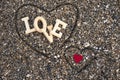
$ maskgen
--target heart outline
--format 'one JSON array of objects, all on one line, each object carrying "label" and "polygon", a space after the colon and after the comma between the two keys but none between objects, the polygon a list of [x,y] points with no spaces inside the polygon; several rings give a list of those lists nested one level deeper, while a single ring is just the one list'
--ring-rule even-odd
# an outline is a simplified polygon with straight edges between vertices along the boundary
[{"label": "heart outline", "polygon": [[76,9],[75,14],[75,18],[76,16],[75,21],[73,27],[69,36],[65,41],[64,39],[64,41],[60,47],[64,46],[68,39],[69,40],[70,39],[72,34],[73,34],[73,32],[75,29],[77,25],[77,22],[79,18],[79,10],[77,6],[73,4],[69,3],[63,3],[61,4],[60,4],[56,6],[50,10],[48,10],[41,6],[40,7],[36,5],[32,4],[24,4],[17,9],[15,13],[15,19],[14,17],[15,23],[15,25],[16,31],[20,39],[28,46],[34,51],[37,51],[35,52],[39,53],[45,57],[49,58],[48,54],[43,53],[45,52],[40,52],[40,51],[33,47],[29,44],[28,45],[27,41],[22,38],[18,30],[17,23],[18,11],[22,8],[26,6],[31,6],[37,8],[46,12],[49,13],[53,11],[58,9],[59,7],[67,5],[70,5]]},{"label": "heart outline", "polygon": [[70,67],[78,73],[79,73],[83,70],[87,68],[85,67],[88,67],[92,62],[92,61],[96,59],[96,56],[92,56],[94,57],[91,59],[90,60],[87,64],[86,62],[86,65],[85,65],[79,69],[74,67],[69,61],[66,56],[65,54],[67,49],[71,48],[75,48],[79,50],[80,52],[81,53],[82,53],[86,50],[90,50],[96,55],[97,53],[94,48],[90,47],[86,47],[82,49],[81,50],[78,46],[74,46],[72,45],[68,47],[64,50],[64,54],[63,54],[66,61]]}]

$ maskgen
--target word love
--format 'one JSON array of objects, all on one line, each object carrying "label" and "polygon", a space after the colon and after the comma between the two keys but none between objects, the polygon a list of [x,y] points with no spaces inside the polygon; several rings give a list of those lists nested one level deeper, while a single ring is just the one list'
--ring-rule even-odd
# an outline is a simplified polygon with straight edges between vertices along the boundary
[{"label": "word love", "polygon": [[[53,41],[53,35],[59,38],[63,37],[62,36],[62,33],[60,31],[62,28],[65,29],[67,25],[68,24],[58,19],[56,19],[56,23],[53,28],[53,25],[51,25],[47,26],[47,22],[46,21],[43,17],[39,16],[37,17],[36,17],[33,24],[34,26],[35,27],[31,29],[29,25],[29,21],[28,23],[29,19],[29,17],[25,17],[20,20],[24,21],[26,28],[26,29],[25,33],[28,34],[36,31],[40,33],[43,33],[46,38],[47,38],[50,43],[54,42]],[[39,27],[38,24],[40,21],[42,23],[42,27]],[[47,33],[47,29],[48,31],[50,33]]]}]

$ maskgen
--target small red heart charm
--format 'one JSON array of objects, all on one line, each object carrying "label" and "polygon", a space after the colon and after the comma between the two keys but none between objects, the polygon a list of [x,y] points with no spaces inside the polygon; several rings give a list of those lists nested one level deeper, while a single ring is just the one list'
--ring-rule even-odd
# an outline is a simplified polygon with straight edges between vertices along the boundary
[{"label": "small red heart charm", "polygon": [[73,59],[75,63],[78,63],[83,60],[83,56],[79,54],[77,54],[77,53],[73,55]]}]

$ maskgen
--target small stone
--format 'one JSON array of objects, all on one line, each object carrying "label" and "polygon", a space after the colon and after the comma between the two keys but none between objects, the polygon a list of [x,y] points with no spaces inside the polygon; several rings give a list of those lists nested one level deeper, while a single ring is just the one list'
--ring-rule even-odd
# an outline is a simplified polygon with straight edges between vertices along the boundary
[{"label": "small stone", "polygon": [[109,8],[109,4],[105,6],[107,7],[105,8]]},{"label": "small stone", "polygon": [[27,73],[26,77],[30,77],[32,75],[28,74]]},{"label": "small stone", "polygon": [[58,59],[60,56],[61,55],[57,55]]},{"label": "small stone", "polygon": [[54,58],[57,58],[57,56],[54,56]]},{"label": "small stone", "polygon": [[89,44],[91,43],[87,42],[85,44],[84,42],[84,47],[87,47],[91,45]]}]

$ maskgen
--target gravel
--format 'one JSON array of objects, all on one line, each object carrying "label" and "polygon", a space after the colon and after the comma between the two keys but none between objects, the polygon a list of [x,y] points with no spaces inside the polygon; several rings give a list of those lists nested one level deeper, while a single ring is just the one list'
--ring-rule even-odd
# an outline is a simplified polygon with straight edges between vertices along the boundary
[{"label": "gravel", "polygon": [[[28,0],[30,1],[24,0],[0,0],[0,80],[120,80],[120,4],[119,0],[38,0]],[[27,16],[30,18],[30,26],[32,27],[33,22],[35,17],[39,16],[43,16],[46,20],[48,25],[51,24],[55,24],[55,20],[58,18],[65,22],[69,24],[66,29],[62,31],[63,35],[61,39],[54,37],[54,41],[51,45],[44,36],[40,33],[35,32],[28,35],[24,35],[25,29],[24,23],[20,19]],[[38,8],[30,6],[27,6],[18,11],[17,18],[16,23],[17,21],[17,27],[21,37],[31,45],[32,49],[21,40],[16,31],[15,22],[15,12],[21,5],[26,4],[34,4],[38,6],[43,6],[45,9],[50,10],[54,8],[61,3],[69,3],[73,4],[77,6],[79,10],[79,18],[77,22],[77,25],[71,36],[67,42],[61,47],[60,46],[64,41],[66,39],[70,36],[71,31],[73,27],[69,27],[74,24],[76,19],[75,14],[76,9],[70,5],[65,5],[60,7],[49,13]],[[77,53],[85,55],[84,59],[81,63],[77,64],[73,62],[72,55],[77,52]],[[90,47],[96,51],[87,51],[83,53],[80,51],[85,48]],[[77,46],[77,48],[66,50],[70,45]],[[50,57],[45,57],[39,53],[42,52]],[[91,62],[91,58],[95,58]],[[86,67],[83,65],[87,65]]]}]

